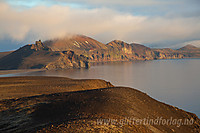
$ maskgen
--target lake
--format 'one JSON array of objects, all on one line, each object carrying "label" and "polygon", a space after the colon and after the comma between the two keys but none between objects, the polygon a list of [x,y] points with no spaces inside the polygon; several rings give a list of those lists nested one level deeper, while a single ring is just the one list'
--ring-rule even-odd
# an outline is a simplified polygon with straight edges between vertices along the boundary
[{"label": "lake", "polygon": [[123,62],[116,62],[100,64],[93,66],[89,69],[74,69],[68,70],[46,71],[41,71],[21,73],[14,74],[0,75],[1,76],[21,76],[26,75],[49,76],[59,76],[80,79],[94,79],[92,78],[99,79],[103,79],[110,82],[114,85],[119,86],[125,86],[134,88],[146,93],[152,97],[158,100],[171,105],[176,106],[187,111],[192,112],[196,114],[200,117],[200,71],[200,59],[180,59],[178,60],[159,60],[145,61]]}]

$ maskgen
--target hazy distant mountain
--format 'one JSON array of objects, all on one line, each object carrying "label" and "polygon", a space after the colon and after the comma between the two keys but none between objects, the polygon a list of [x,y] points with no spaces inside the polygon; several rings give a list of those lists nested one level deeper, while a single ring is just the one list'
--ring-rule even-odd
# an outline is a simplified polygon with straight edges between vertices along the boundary
[{"label": "hazy distant mountain", "polygon": [[180,50],[185,51],[190,50],[188,51],[193,50],[200,50],[200,48],[197,47],[193,45],[189,44],[185,46],[180,48],[181,49],[177,49]]},{"label": "hazy distant mountain", "polygon": [[194,41],[189,41],[182,43],[176,44],[172,46],[171,47],[171,48],[176,49],[182,48],[183,47],[189,45],[196,46],[194,47],[200,48],[200,40],[192,40]]},{"label": "hazy distant mountain", "polygon": [[0,69],[28,69],[39,68],[54,69],[77,68],[82,68],[80,67],[89,68],[89,62],[97,62],[118,61],[142,60],[165,59],[188,58],[200,58],[200,49],[192,45],[188,45],[176,50],[171,49],[167,48],[163,49],[152,49],[143,45],[134,43],[130,44],[119,40],[115,40],[108,43],[104,44],[89,37],[81,35],[76,35],[60,39],[48,40],[43,43],[40,41],[36,41],[36,43],[27,45],[11,53],[0,53],[4,57],[0,58]]}]

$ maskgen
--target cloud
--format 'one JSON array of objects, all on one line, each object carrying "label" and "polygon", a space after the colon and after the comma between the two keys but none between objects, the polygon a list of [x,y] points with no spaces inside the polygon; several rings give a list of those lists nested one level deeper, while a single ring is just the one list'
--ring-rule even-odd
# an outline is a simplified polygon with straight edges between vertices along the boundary
[{"label": "cloud", "polygon": [[[4,0],[4,2],[7,2],[13,5],[20,5],[33,6],[46,3],[53,4],[61,4],[72,3],[88,5],[92,5],[107,6],[111,5],[114,6],[118,5],[123,6],[123,5],[128,6],[145,6],[160,5],[164,5],[172,3],[172,0],[168,0],[171,2],[167,2],[162,0],[130,0],[98,0],[36,0],[32,1],[22,0],[14,0],[16,1],[10,0]],[[175,3],[174,0],[173,3]]]},{"label": "cloud", "polygon": [[63,2],[74,2],[79,3],[81,2],[89,4],[102,5],[124,5],[128,6],[126,5],[131,6],[141,6],[154,5],[158,5],[167,3],[168,2],[157,0],[139,0],[141,1],[135,0],[108,0],[110,1],[106,0],[54,0],[52,1]]},{"label": "cloud", "polygon": [[[188,6],[192,6],[196,5],[196,7],[200,7],[197,5],[200,4],[200,1],[198,0],[189,0],[191,1],[185,0],[152,0],[41,0],[44,1],[50,1],[54,3],[74,3],[88,5],[92,5],[105,6],[103,7],[109,6],[113,6],[111,7],[118,6],[123,6],[128,7],[126,6],[137,7],[148,7],[153,6],[151,7],[160,6],[165,6],[163,7],[169,6],[176,5],[174,6],[184,6],[184,5]],[[178,7],[180,8],[182,7]]]},{"label": "cloud", "polygon": [[200,38],[200,34],[199,36],[200,30],[200,18],[193,17],[191,18],[169,18],[157,17],[155,18],[150,18],[146,19],[141,23],[140,24],[141,29],[134,31],[130,34],[136,39],[134,40],[145,43],[154,43],[168,41],[175,41],[189,39]]},{"label": "cloud", "polygon": [[71,8],[67,6],[54,5],[52,6],[37,6],[23,10],[19,10],[9,5],[4,3],[0,3],[0,39],[4,39],[5,37],[9,37],[15,40],[33,40],[40,39],[44,40],[58,37],[62,37],[68,34],[82,34],[90,36],[96,39],[105,43],[114,39],[120,39],[128,42],[149,43],[161,43],[165,41],[190,40],[200,38],[200,17],[172,17],[172,18],[163,16],[163,17],[156,16],[152,17],[146,16],[135,16],[129,13],[120,12],[113,9],[103,8],[94,8],[90,9],[84,8]]}]

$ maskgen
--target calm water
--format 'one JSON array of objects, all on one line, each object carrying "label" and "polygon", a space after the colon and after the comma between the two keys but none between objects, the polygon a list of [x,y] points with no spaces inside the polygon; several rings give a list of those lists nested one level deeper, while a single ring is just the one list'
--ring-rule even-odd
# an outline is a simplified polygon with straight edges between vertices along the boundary
[{"label": "calm water", "polygon": [[18,74],[2,75],[5,76],[33,75],[58,76],[74,78],[88,78],[92,79],[93,78],[104,79],[108,81],[117,86],[127,86],[138,89],[148,94],[152,97],[159,100],[164,102],[178,107],[196,114],[200,117],[200,68],[200,59],[183,59],[179,60],[163,60],[143,61],[133,62],[113,63],[109,63],[102,65],[103,64],[94,66],[89,69],[68,70],[50,71],[45,71],[25,73]]}]

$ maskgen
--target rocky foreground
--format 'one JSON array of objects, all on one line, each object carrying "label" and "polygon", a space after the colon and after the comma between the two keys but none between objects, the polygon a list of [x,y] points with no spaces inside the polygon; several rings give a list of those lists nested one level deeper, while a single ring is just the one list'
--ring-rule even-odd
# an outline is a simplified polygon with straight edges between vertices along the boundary
[{"label": "rocky foreground", "polygon": [[52,77],[10,77],[8,78],[0,78],[0,132],[6,133],[7,132],[132,132],[152,132],[156,133],[165,132],[174,132],[181,133],[200,132],[200,119],[195,114],[184,111],[176,107],[165,104],[150,97],[144,93],[132,88],[120,87],[115,87],[111,84],[103,80],[75,80],[66,78]]}]

